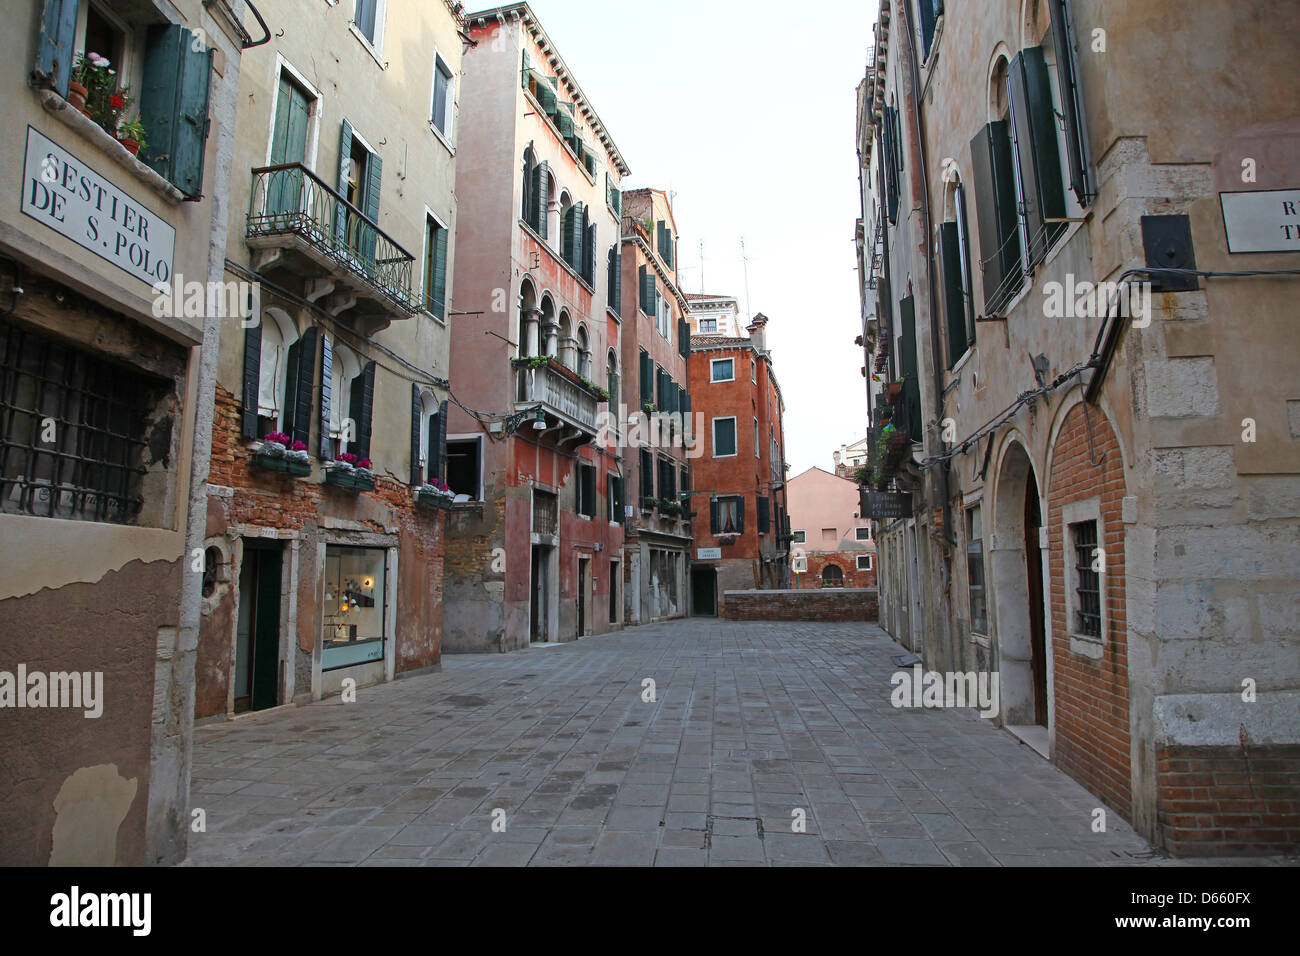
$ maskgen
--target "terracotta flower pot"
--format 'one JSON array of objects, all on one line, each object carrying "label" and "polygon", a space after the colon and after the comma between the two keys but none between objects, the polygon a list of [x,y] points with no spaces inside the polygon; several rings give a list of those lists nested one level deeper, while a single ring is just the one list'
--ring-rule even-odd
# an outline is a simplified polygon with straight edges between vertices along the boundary
[{"label": "terracotta flower pot", "polygon": [[88,90],[85,86],[73,81],[69,82],[68,102],[75,108],[84,112],[87,100]]},{"label": "terracotta flower pot", "polygon": [[125,138],[118,136],[118,141],[134,156],[138,155],[140,144],[133,139]]}]

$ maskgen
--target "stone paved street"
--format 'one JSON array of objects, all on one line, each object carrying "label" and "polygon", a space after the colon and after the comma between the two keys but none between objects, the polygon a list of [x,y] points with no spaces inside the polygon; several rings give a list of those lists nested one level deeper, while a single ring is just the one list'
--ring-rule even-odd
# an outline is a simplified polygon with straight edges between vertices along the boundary
[{"label": "stone paved street", "polygon": [[[207,832],[192,834],[190,864],[535,865],[733,865],[878,864],[991,865],[1132,864],[1161,862],[1127,824],[1110,812],[1105,834],[1090,829],[1098,800],[1019,741],[966,710],[895,709],[889,702],[893,657],[903,651],[873,624],[733,623],[693,618],[507,655],[445,657],[442,672],[359,690],[356,704],[332,700],[196,729],[192,805],[206,812]],[[642,702],[644,678],[656,681],[657,703]],[[806,833],[792,832],[795,810],[804,811]],[[493,810],[504,810],[505,832],[493,832]]]}]

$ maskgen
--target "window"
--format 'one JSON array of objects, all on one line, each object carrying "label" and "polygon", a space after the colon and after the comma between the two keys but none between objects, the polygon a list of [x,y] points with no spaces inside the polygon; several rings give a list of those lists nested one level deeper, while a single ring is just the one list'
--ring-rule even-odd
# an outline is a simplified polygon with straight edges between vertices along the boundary
[{"label": "window", "polygon": [[658,301],[659,310],[658,315],[659,332],[664,338],[670,342],[672,341],[671,328],[672,317],[671,306],[669,300],[661,297]]},{"label": "window", "polygon": [[576,510],[578,514],[591,518],[596,517],[596,470],[594,466],[580,462],[577,467]]},{"label": "window", "polygon": [[657,248],[661,258],[667,268],[673,269],[673,253],[674,241],[670,225],[661,219],[657,224]]},{"label": "window", "polygon": [[727,359],[717,359],[711,360],[710,369],[711,375],[710,382],[727,382],[734,381],[734,360],[729,358]]},{"label": "window", "polygon": [[625,524],[625,504],[623,480],[620,476],[610,473],[607,477],[607,505],[609,520],[614,523]]},{"label": "window", "polygon": [[482,500],[481,479],[481,438],[475,438],[447,441],[446,482],[457,495],[466,494],[469,500],[477,501]]},{"label": "window", "polygon": [[446,301],[448,230],[437,221],[433,216],[429,215],[426,221],[424,280],[425,297],[424,309],[436,318],[445,322],[446,318]]},{"label": "window", "polygon": [[740,496],[715,497],[711,502],[711,517],[710,530],[713,535],[726,534],[744,534],[744,498]]},{"label": "window", "polygon": [[730,457],[737,455],[736,422],[736,417],[713,418],[713,458]]},{"label": "window", "polygon": [[376,50],[380,49],[383,34],[384,8],[385,0],[355,0],[353,25],[357,32]]},{"label": "window", "polygon": [[1073,548],[1076,577],[1075,592],[1077,600],[1074,624],[1077,634],[1097,638],[1101,636],[1100,571],[1100,551],[1098,547],[1098,522],[1093,520],[1069,524],[1070,540]]},{"label": "window", "polygon": [[834,545],[838,544],[839,538],[838,532],[836,528],[821,528],[821,540],[823,544],[827,544]]},{"label": "window", "polygon": [[856,569],[859,571],[872,571],[872,555],[867,554],[865,555],[857,555],[855,559],[856,561]]},{"label": "window", "polygon": [[331,670],[383,659],[386,633],[385,595],[387,554],[384,548],[364,548],[326,545],[324,583],[324,618],[322,638],[322,670]]},{"label": "window", "polygon": [[452,71],[440,54],[435,53],[434,72],[434,84],[431,117],[431,124],[450,142],[452,134],[452,125],[455,95],[455,78]]},{"label": "window", "polygon": [[855,541],[867,541],[871,540],[871,531],[870,526],[861,526],[855,528]]},{"label": "window", "polygon": [[607,308],[617,314],[621,314],[621,253],[617,243],[609,248],[607,267]]},{"label": "window", "polygon": [[958,183],[951,190],[953,219],[940,225],[940,243],[948,349],[948,368],[953,368],[975,341],[975,328],[969,264],[969,246],[966,227],[965,194],[963,185]]},{"label": "window", "polygon": [[[145,502],[143,485],[146,474],[159,471],[171,450],[172,417],[154,418],[170,388],[161,379],[152,379],[16,325],[0,324],[0,433],[0,512],[136,525]],[[165,441],[156,451],[153,446],[160,438]]]},{"label": "window", "polygon": [[339,344],[332,344],[329,377],[329,437],[335,443],[330,450],[331,458],[350,450],[349,445],[355,444],[357,423],[351,417],[354,390],[362,388],[362,364],[357,354],[347,347]]},{"label": "window", "polygon": [[756,384],[756,359],[751,358],[750,362],[751,366],[751,383]]},{"label": "window", "polygon": [[972,631],[981,634],[987,633],[987,623],[982,533],[981,510],[978,505],[967,510],[967,548],[968,588]]},{"label": "window", "polygon": [[654,364],[646,349],[639,349],[640,378],[640,391],[642,405],[654,403]]},{"label": "window", "polygon": [[654,489],[654,461],[653,454],[647,449],[642,448],[640,452],[640,492],[643,502],[648,499],[653,500],[655,496]]},{"label": "window", "polygon": [[802,544],[806,543],[806,531],[801,529],[802,530],[796,530],[792,532],[792,543]]},{"label": "window", "polygon": [[702,319],[698,321],[699,334],[717,334],[717,320],[712,318]]},{"label": "window", "polygon": [[674,463],[671,459],[661,458],[658,463],[659,471],[659,499],[671,501],[676,498],[676,468]]},{"label": "window", "polygon": [[621,400],[621,390],[616,353],[612,347],[607,352],[606,374],[607,388],[610,396],[609,406],[614,409],[619,408]]},{"label": "window", "polygon": [[822,586],[825,588],[842,588],[844,585],[844,577],[842,569],[833,564],[827,564],[822,572]]},{"label": "window", "polygon": [[758,419],[754,417],[753,422],[754,456],[757,458],[760,457],[760,431]]},{"label": "window", "polygon": [[643,265],[638,269],[639,287],[639,308],[646,316],[655,318],[657,323],[659,295],[656,276]]},{"label": "window", "polygon": [[922,61],[928,60],[935,32],[937,17],[943,13],[943,0],[915,0],[918,18],[914,21],[919,28],[922,54]]},{"label": "window", "polygon": [[416,424],[418,445],[413,448],[416,464],[416,471],[413,482],[433,484],[442,480],[446,462],[446,402],[439,403],[430,391],[418,392],[418,409],[412,409],[418,416]]},{"label": "window", "polygon": [[1010,62],[1007,81],[1011,144],[1018,174],[1015,178],[1021,236],[1021,252],[1025,255],[1026,271],[1045,258],[1048,251],[1065,232],[1065,223],[1047,220],[1066,216],[1063,185],[1057,139],[1056,115],[1043,47],[1031,47],[1020,51]]},{"label": "window", "polygon": [[523,195],[521,218],[543,240],[548,239],[548,213],[551,197],[554,191],[553,181],[546,161],[537,162],[535,153],[531,145],[525,149],[523,165]]}]

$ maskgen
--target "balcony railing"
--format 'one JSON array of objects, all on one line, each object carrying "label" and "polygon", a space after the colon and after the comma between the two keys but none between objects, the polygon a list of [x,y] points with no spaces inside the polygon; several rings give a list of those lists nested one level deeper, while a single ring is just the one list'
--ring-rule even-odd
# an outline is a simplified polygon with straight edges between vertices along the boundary
[{"label": "balcony railing", "polygon": [[597,399],[582,387],[566,378],[551,366],[544,365],[535,368],[521,367],[516,369],[517,382],[516,405],[542,405],[546,411],[568,424],[593,435],[597,432]]},{"label": "balcony railing", "polygon": [[413,288],[415,257],[384,233],[377,224],[301,163],[291,163],[252,169],[253,178],[246,237],[251,240],[295,235],[340,270],[362,280],[399,309],[412,313],[419,306]]}]

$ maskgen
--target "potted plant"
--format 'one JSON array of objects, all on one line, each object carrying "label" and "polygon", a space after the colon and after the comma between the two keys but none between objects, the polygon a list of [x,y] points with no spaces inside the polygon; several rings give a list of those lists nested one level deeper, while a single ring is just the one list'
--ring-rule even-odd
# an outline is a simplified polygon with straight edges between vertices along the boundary
[{"label": "potted plant", "polygon": [[885,390],[888,401],[892,404],[898,401],[902,394],[903,388],[903,378],[901,377],[895,381],[888,383]]},{"label": "potted plant", "polygon": [[648,512],[653,511],[657,501],[652,497],[642,497],[640,502],[641,510]]},{"label": "potted plant", "polygon": [[[272,431],[268,433],[259,445],[253,449],[251,463],[253,467],[300,477],[311,474],[311,466],[305,443],[295,442],[285,433]],[[292,443],[292,450],[288,447]]]},{"label": "potted plant", "polygon": [[269,457],[280,458],[284,457],[291,440],[290,436],[284,433],[273,431],[264,436],[262,443],[258,450],[262,454]]},{"label": "potted plant", "polygon": [[138,118],[121,124],[118,128],[117,138],[132,155],[138,155],[141,150],[147,147],[144,128]]},{"label": "potted plant", "polygon": [[723,533],[716,536],[716,539],[721,546],[727,546],[732,545],[737,541],[740,536],[734,533]]},{"label": "potted plant", "polygon": [[449,509],[456,495],[445,481],[438,480],[432,483],[427,483],[419,487],[416,491],[416,504],[445,509]]},{"label": "potted plant", "polygon": [[110,89],[115,82],[115,72],[111,68],[110,61],[92,50],[79,55],[70,74],[68,101],[86,115],[93,118],[92,108],[104,95],[105,90]]},{"label": "potted plant", "polygon": [[301,441],[295,441],[283,456],[288,460],[309,464],[309,456],[306,444]]},{"label": "potted plant", "polygon": [[338,470],[349,474],[354,471],[358,458],[355,454],[344,452],[336,457],[330,468],[332,470]]}]

